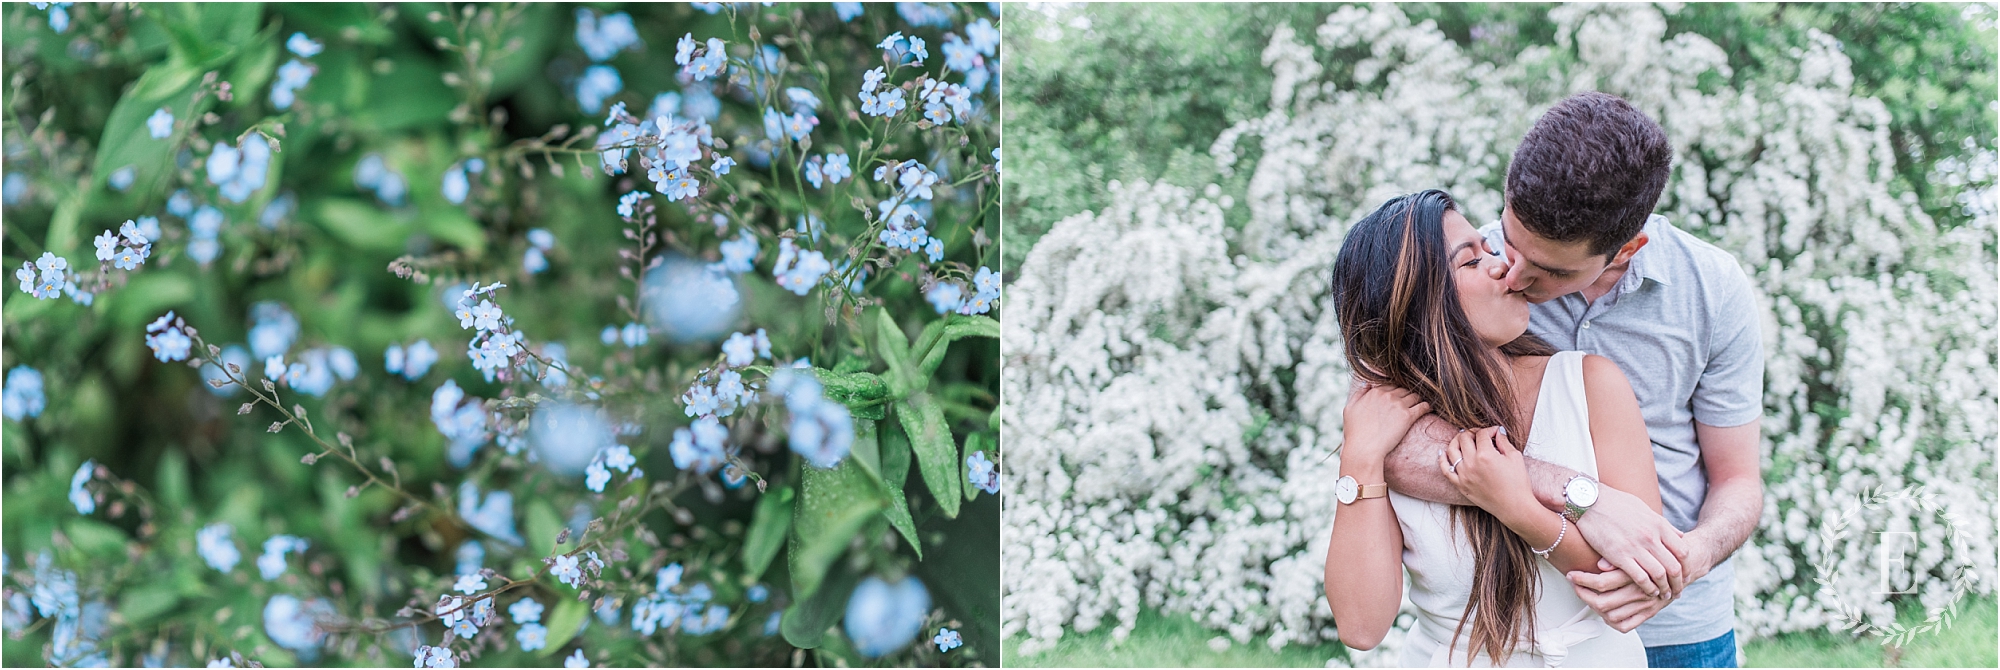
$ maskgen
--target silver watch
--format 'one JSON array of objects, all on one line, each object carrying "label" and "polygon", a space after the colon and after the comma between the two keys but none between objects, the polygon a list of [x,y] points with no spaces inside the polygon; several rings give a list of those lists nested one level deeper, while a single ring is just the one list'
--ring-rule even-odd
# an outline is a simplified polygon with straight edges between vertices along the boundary
[{"label": "silver watch", "polygon": [[1564,491],[1565,510],[1572,519],[1579,519],[1597,502],[1599,495],[1599,486],[1596,481],[1585,475],[1576,475],[1566,485]]}]

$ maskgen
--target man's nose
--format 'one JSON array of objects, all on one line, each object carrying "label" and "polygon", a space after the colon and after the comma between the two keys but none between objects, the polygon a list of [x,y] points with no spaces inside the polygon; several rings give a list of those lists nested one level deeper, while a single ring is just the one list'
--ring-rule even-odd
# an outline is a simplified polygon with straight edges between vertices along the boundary
[{"label": "man's nose", "polygon": [[1504,268],[1496,279],[1502,280],[1510,291],[1523,291],[1533,283],[1527,275],[1526,269],[1527,263],[1523,262],[1514,262]]}]

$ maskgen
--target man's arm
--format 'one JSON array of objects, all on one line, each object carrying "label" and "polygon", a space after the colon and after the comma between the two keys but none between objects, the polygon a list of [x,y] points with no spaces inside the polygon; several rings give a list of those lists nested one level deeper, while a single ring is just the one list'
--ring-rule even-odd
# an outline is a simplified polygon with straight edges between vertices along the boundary
[{"label": "man's arm", "polygon": [[[1470,501],[1450,483],[1437,466],[1437,457],[1458,431],[1434,415],[1425,415],[1406,435],[1385,461],[1386,480],[1394,491],[1413,497],[1446,505],[1473,505]],[[1562,512],[1565,508],[1562,492],[1567,482],[1579,473],[1569,468],[1527,457],[1525,463],[1531,487],[1537,501],[1552,511]]]},{"label": "man's arm", "polygon": [[[1651,593],[1659,593],[1658,580],[1648,573],[1640,557],[1649,555],[1664,574],[1687,574],[1679,562],[1685,551],[1679,533],[1642,499],[1618,489],[1600,486],[1599,499],[1589,512],[1573,523],[1584,540],[1614,567],[1604,569],[1626,571]],[[1434,415],[1426,415],[1414,425],[1384,461],[1386,482],[1398,493],[1442,504],[1471,506],[1471,502],[1446,479],[1437,464],[1438,456],[1458,431]],[[1537,501],[1554,512],[1566,511],[1563,489],[1578,472],[1560,465],[1529,458],[1524,460],[1531,488]],[[1678,581],[1667,588],[1678,590],[1686,581]],[[1356,381],[1350,393],[1359,393],[1360,385]]]},{"label": "man's arm", "polygon": [[[1721,429],[1696,422],[1697,438],[1709,483],[1696,527],[1683,535],[1688,553],[1682,565],[1689,583],[1701,579],[1716,565],[1733,554],[1756,528],[1762,509],[1762,489],[1759,448],[1760,440],[1759,422]],[[1651,597],[1632,584],[1630,577],[1620,571],[1594,575],[1581,572],[1568,573],[1579,596],[1600,613],[1614,629],[1629,632],[1664,608],[1672,600]]]}]

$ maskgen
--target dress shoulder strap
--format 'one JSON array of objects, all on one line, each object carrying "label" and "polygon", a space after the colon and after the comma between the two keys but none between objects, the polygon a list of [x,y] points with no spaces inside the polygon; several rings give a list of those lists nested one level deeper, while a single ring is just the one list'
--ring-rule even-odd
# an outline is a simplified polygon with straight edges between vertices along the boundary
[{"label": "dress shoulder strap", "polygon": [[1591,438],[1587,397],[1583,376],[1584,351],[1561,351],[1552,356],[1547,364],[1537,402],[1532,440],[1536,449],[1529,455],[1542,460],[1559,464],[1596,477],[1595,445]]}]

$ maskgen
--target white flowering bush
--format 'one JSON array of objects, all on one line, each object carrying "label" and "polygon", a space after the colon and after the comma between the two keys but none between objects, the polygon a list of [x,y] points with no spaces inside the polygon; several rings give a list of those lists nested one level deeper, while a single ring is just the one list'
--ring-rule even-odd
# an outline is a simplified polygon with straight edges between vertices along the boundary
[{"label": "white flowering bush", "polygon": [[[1676,166],[1659,210],[1676,224],[1733,252],[1759,287],[1767,354],[1763,467],[1767,488],[1760,528],[1736,555],[1739,632],[1748,637],[1891,621],[1898,601],[1942,611],[1964,593],[1992,594],[1994,585],[1995,158],[1988,140],[1938,162],[1926,186],[1957,194],[1934,217],[1896,177],[1889,114],[1880,100],[1857,94],[1843,45],[1819,32],[1789,58],[1797,76],[1755,78],[1732,87],[1727,54],[1699,33],[1669,33],[1665,10],[1645,5],[1567,5],[1548,10],[1556,41],[1501,58],[1475,58],[1430,21],[1413,22],[1397,6],[1338,7],[1309,35],[1278,26],[1262,54],[1273,83],[1268,112],[1234,125],[1208,148],[1220,174],[1250,173],[1241,202],[1221,188],[1112,182],[1107,205],[1060,220],[1028,253],[1003,330],[1003,419],[1010,442],[1002,632],[1032,654],[1066,634],[1109,626],[1120,641],[1144,607],[1188,616],[1243,643],[1260,634],[1274,647],[1336,639],[1322,585],[1347,379],[1336,318],[1323,296],[1345,227],[1393,195],[1441,186],[1477,221],[1497,219],[1507,156],[1542,109],[1574,91],[1600,89],[1629,99],[1661,123],[1675,144]],[[1879,595],[1879,531],[1915,531],[1896,584],[1912,584],[1913,596]],[[1931,501],[1861,506],[1867,493],[1921,485]],[[1349,662],[1393,665],[1400,633]],[[1819,521],[1855,509],[1845,533],[1820,533]]]},{"label": "white flowering bush", "polygon": [[987,4],[312,5],[87,5],[7,4],[4,255],[20,281],[5,303],[4,661],[9,665],[188,666],[990,665],[998,661],[998,124],[999,8]]}]

